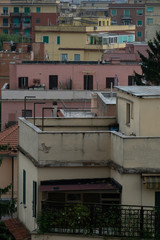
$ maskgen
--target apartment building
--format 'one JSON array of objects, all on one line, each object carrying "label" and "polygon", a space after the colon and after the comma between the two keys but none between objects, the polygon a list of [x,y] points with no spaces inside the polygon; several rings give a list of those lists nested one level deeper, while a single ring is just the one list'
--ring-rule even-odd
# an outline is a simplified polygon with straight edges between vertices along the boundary
[{"label": "apartment building", "polygon": [[[36,228],[36,213],[45,206],[55,206],[56,202],[67,203],[73,203],[77,202],[81,203],[89,201],[93,203],[119,203],[128,205],[153,206],[159,206],[159,199],[160,195],[159,188],[159,176],[160,172],[159,163],[159,157],[160,129],[158,124],[159,114],[159,105],[160,87],[147,87],[130,86],[126,87],[117,87],[117,109],[118,113],[117,118],[111,117],[85,118],[67,118],[51,119],[45,118],[42,126],[41,119],[37,119],[35,126],[34,119],[30,118],[27,119],[19,118],[19,192],[18,213],[20,219],[27,227],[31,231]],[[108,127],[117,123],[119,124],[119,132],[112,131],[108,131]]]},{"label": "apartment building", "polygon": [[135,41],[139,41],[137,42],[144,41],[145,39],[145,5],[143,4],[109,4],[109,12],[108,16],[111,17],[111,24],[125,25],[129,25],[132,24],[136,26],[135,35]]},{"label": "apartment building", "polygon": [[22,36],[22,40],[23,40],[23,36],[27,36],[30,40],[34,42],[35,37],[34,33],[35,29],[35,26],[39,25],[44,26],[56,25],[57,23],[57,19],[59,15],[58,10],[58,2],[54,1],[41,0],[37,2],[38,1],[26,0],[25,1],[19,0],[13,0],[7,1],[7,2],[4,0],[0,2],[0,33],[13,34],[19,34]]},{"label": "apartment building", "polygon": [[[42,42],[46,43],[46,48],[49,54],[49,60],[52,61],[101,61],[104,50],[117,48],[121,48],[125,47],[126,40],[132,42],[135,40],[135,25],[123,26],[106,26],[104,21],[101,21],[100,22],[101,26],[57,26],[37,27],[35,28],[36,42]],[[102,23],[104,22],[104,26]]]}]

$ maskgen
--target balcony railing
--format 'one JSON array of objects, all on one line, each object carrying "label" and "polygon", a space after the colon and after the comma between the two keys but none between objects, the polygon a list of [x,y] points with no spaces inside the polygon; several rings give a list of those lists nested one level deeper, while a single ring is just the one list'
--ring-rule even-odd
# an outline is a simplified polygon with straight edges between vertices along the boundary
[{"label": "balcony railing", "polygon": [[[40,232],[62,233],[73,234],[81,234],[108,237],[106,236],[114,237],[144,239],[160,239],[160,208],[137,206],[112,205],[94,204],[58,204],[51,202],[42,202],[42,210],[38,217],[38,227]],[[44,219],[48,219],[47,220],[46,224]]]}]

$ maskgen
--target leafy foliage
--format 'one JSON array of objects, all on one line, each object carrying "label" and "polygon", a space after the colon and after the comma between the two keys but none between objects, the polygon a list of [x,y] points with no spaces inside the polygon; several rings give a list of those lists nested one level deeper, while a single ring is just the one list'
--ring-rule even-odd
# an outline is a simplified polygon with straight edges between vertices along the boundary
[{"label": "leafy foliage", "polygon": [[160,45],[160,32],[156,32],[156,37],[152,40],[149,41],[148,44],[149,49],[146,50],[148,56],[146,57],[138,51],[138,53],[141,59],[141,63],[142,75],[139,74],[135,72],[135,78],[134,78],[138,86],[139,85],[144,85],[143,80],[145,79],[147,82],[147,84],[160,85]]},{"label": "leafy foliage", "polygon": [[[14,34],[10,35],[11,34],[7,34],[3,33],[5,34],[0,34],[0,52],[3,48],[3,42],[6,42],[4,41],[9,42],[12,40],[14,42],[22,42],[22,37],[19,35]],[[23,42],[29,42],[29,38],[25,37],[23,37]]]}]

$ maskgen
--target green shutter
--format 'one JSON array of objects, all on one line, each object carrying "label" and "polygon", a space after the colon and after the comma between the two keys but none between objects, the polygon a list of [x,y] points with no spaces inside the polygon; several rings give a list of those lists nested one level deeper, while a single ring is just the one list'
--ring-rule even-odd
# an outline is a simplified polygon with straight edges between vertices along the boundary
[{"label": "green shutter", "polygon": [[27,171],[23,170],[23,204],[26,204],[26,172]]},{"label": "green shutter", "polygon": [[57,36],[57,43],[59,46],[60,42],[60,36]]},{"label": "green shutter", "polygon": [[93,36],[91,36],[90,39],[90,44],[93,44]]},{"label": "green shutter", "polygon": [[26,13],[24,14],[29,14],[30,12],[30,8],[29,7],[25,7],[24,12]]},{"label": "green shutter", "polygon": [[41,12],[41,8],[39,7],[36,8],[36,13],[40,13]]},{"label": "green shutter", "polygon": [[19,7],[14,7],[14,13],[19,13]]},{"label": "green shutter", "polygon": [[32,207],[33,211],[33,217],[36,217],[36,212],[37,198],[37,182],[33,181],[33,209]]},{"label": "green shutter", "polygon": [[49,43],[49,36],[43,36],[43,43]]}]

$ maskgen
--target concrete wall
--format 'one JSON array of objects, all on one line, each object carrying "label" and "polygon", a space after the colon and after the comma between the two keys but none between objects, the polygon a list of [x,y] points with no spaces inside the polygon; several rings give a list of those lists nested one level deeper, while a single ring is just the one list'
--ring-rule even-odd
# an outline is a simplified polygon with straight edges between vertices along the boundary
[{"label": "concrete wall", "polygon": [[[160,136],[160,127],[159,123],[160,109],[160,98],[142,98],[133,96],[124,92],[117,91],[117,120],[119,124],[119,126],[120,132],[124,133],[126,135],[147,136]],[[129,125],[126,121],[127,110],[127,106],[126,108],[127,103],[130,104],[130,123]]]},{"label": "concrete wall", "polygon": [[[12,182],[12,158],[10,157],[3,157],[2,162],[2,164],[0,166],[0,188],[4,188],[11,184]],[[13,171],[14,169],[13,176],[13,180],[14,194],[13,198],[17,198],[17,157],[14,157],[13,162]],[[12,196],[12,189],[10,189],[9,192],[4,195],[0,196],[3,198],[11,198]]]},{"label": "concrete wall", "polygon": [[[37,168],[33,165],[31,161],[28,161],[28,160],[24,155],[19,152],[19,160],[18,179],[18,203],[17,207],[18,213],[18,217],[22,223],[26,226],[26,228],[32,231],[36,229],[36,220],[33,216],[32,210],[33,206],[32,207],[33,195],[33,181],[36,181],[36,183],[38,179],[37,172]],[[23,170],[27,171],[26,172],[26,203],[24,206],[23,201]],[[38,203],[37,205],[37,210],[38,208]]]},{"label": "concrete wall", "polygon": [[111,159],[118,164],[124,167],[125,168],[134,168],[134,169],[138,168],[147,169],[145,168],[155,169],[159,169],[160,163],[159,155],[160,153],[159,144],[160,146],[160,137],[133,137],[131,136],[127,137],[118,133],[112,133],[111,138],[111,149],[112,147],[111,154]]},{"label": "concrete wall", "polygon": [[38,132],[42,132],[40,130],[30,123],[28,122],[24,119],[22,123],[22,121],[19,121],[19,130],[20,128],[19,135],[19,145],[35,159],[38,160]]}]

